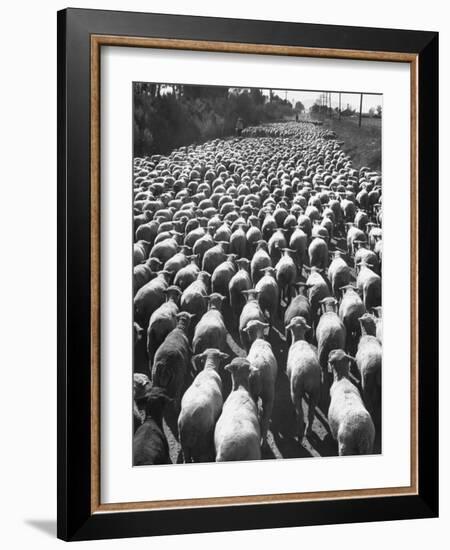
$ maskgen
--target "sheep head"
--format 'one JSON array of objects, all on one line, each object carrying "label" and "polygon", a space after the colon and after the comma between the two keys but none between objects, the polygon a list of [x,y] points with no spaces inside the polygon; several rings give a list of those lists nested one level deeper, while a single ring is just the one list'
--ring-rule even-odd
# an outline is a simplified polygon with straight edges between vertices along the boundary
[{"label": "sheep head", "polygon": [[337,310],[338,302],[335,298],[331,297],[327,297],[319,301],[321,305],[323,313],[328,312],[336,312]]},{"label": "sheep head", "polygon": [[246,359],[242,357],[236,357],[229,364],[225,366],[225,370],[229,371],[231,374],[233,385],[233,390],[237,390],[240,385],[248,389],[250,369],[250,362]]},{"label": "sheep head", "polygon": [[258,320],[251,320],[243,330],[247,333],[251,342],[252,342],[258,338],[264,338],[264,331],[269,328],[269,324],[262,322]]},{"label": "sheep head", "polygon": [[219,368],[221,361],[225,361],[229,359],[229,355],[215,348],[207,348],[203,353],[193,356],[192,359],[195,365],[204,364],[205,368],[210,367],[216,370]]},{"label": "sheep head", "polygon": [[292,340],[295,341],[299,340],[303,340],[306,332],[312,328],[307,324],[305,317],[299,316],[295,316],[286,327],[286,330],[291,330],[292,336]]},{"label": "sheep head", "polygon": [[209,309],[216,309],[220,311],[221,311],[222,307],[222,303],[225,298],[225,297],[218,293],[212,293],[207,297],[208,299],[209,305]]},{"label": "sheep head", "polygon": [[166,295],[166,299],[167,301],[171,300],[175,302],[176,303],[178,303],[182,293],[181,289],[177,286],[176,285],[172,285],[163,291]]},{"label": "sheep head", "polygon": [[237,266],[238,264],[239,269],[242,269],[248,271],[250,264],[249,260],[246,258],[238,258],[236,261]]},{"label": "sheep head", "polygon": [[365,335],[376,336],[376,323],[374,315],[367,313],[366,313],[360,317],[359,320],[361,328],[362,334]]},{"label": "sheep head", "polygon": [[186,332],[189,327],[190,323],[192,319],[196,315],[185,311],[182,311],[176,315],[177,323],[177,327],[182,329]]},{"label": "sheep head", "polygon": [[146,396],[146,401],[145,405],[146,417],[152,417],[160,426],[162,422],[162,417],[165,405],[172,400],[167,394],[165,389],[157,386],[153,386]]},{"label": "sheep head", "polygon": [[339,349],[330,351],[328,358],[328,371],[334,374],[335,379],[340,379],[344,377],[348,377],[350,368],[350,362],[354,360],[351,356],[347,355],[342,349]]}]

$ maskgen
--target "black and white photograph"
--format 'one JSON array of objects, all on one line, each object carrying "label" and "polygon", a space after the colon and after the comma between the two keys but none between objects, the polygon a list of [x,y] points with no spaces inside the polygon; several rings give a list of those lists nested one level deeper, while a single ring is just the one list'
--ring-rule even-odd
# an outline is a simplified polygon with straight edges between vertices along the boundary
[{"label": "black and white photograph", "polygon": [[381,454],[382,431],[382,94],[327,90],[286,90],[133,82],[133,340],[133,465],[169,464]]}]

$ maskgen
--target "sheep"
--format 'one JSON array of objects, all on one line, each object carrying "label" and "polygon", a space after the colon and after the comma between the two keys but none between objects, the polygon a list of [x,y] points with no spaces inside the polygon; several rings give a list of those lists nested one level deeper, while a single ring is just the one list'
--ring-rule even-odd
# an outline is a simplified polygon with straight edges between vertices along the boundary
[{"label": "sheep", "polygon": [[[313,327],[305,335],[309,343],[316,344],[316,333],[320,320],[320,301],[331,296],[340,300],[339,315],[346,332],[345,352],[356,356],[360,333],[359,319],[366,310],[364,303],[378,307],[381,303],[381,290],[378,299],[374,299],[371,285],[364,297],[362,264],[381,276],[381,253],[382,194],[380,175],[366,168],[356,170],[334,134],[322,126],[306,121],[271,123],[243,130],[243,135],[251,139],[212,140],[203,144],[181,147],[166,155],[135,157],[133,184],[135,267],[133,271],[134,294],[142,303],[142,291],[154,277],[156,287],[164,278],[166,289],[170,284],[178,286],[182,293],[179,310],[192,314],[187,336],[189,344],[194,345],[195,327],[205,315],[222,319],[218,344],[205,328],[205,345],[244,357],[251,352],[251,320],[271,324],[268,340],[280,367],[285,368],[293,332],[287,328],[295,317],[304,317],[307,326]],[[158,328],[154,321],[169,307],[164,304],[164,292],[160,289],[143,302],[151,310],[134,318],[134,372],[152,375],[155,360],[148,357],[146,335]],[[216,292],[225,297],[223,317],[218,310],[210,315],[207,296]],[[195,363],[187,362],[179,397],[198,373]],[[171,324],[162,332],[152,354],[171,341]],[[171,410],[167,420],[169,429],[176,435],[177,427]],[[266,268],[274,266],[278,291],[273,293],[274,278]],[[165,377],[172,379],[171,364],[160,369]],[[279,245],[285,243],[293,252],[284,251],[281,259]],[[262,410],[260,406],[260,435],[264,443]],[[346,288],[350,281],[358,287],[358,274],[361,290]],[[171,439],[171,457],[175,456],[177,443]],[[308,397],[306,393],[306,402],[302,401],[306,422]],[[343,222],[350,222],[354,227],[346,231]],[[170,242],[170,258],[163,258]],[[381,340],[381,319],[376,322]],[[195,342],[199,349],[204,345],[198,338]],[[283,382],[281,378],[278,392],[283,393]],[[278,450],[284,455],[285,447],[282,443]],[[280,408],[276,420],[286,412]],[[168,317],[173,324],[175,310]],[[297,294],[292,287],[306,290]],[[321,376],[323,371],[316,351]],[[288,263],[286,278],[284,263]],[[355,377],[359,379],[355,362]]]},{"label": "sheep", "polygon": [[336,312],[337,300],[331,297],[327,297],[320,302],[322,306],[323,312],[319,320],[316,330],[316,334],[318,350],[319,363],[322,369],[324,386],[326,386],[327,378],[328,357],[330,352],[335,349],[344,349],[346,342],[346,328]]},{"label": "sheep", "polygon": [[287,244],[283,229],[277,228],[273,233],[268,242],[268,249],[272,264],[272,265],[276,265],[280,259],[282,254],[282,250],[287,247]]},{"label": "sheep", "polygon": [[308,241],[311,237],[312,229],[312,223],[309,217],[304,214],[300,214],[297,220],[298,228],[302,230],[307,236]]},{"label": "sheep", "polygon": [[[138,240],[143,237],[139,236],[139,238],[136,233],[139,227],[144,224],[151,221],[152,214],[148,211],[146,211],[141,214],[136,216],[134,216],[133,225],[133,230],[135,234],[136,238],[136,240]],[[153,241],[148,241],[151,242]]]},{"label": "sheep", "polygon": [[330,235],[328,231],[327,226],[322,224],[322,220],[315,220],[313,225],[312,228],[312,239],[318,238],[322,238],[325,242],[326,244],[327,242],[328,244]]},{"label": "sheep", "polygon": [[138,290],[152,279],[156,277],[157,274],[152,272],[148,266],[143,263],[133,266],[133,292],[135,296]]},{"label": "sheep", "polygon": [[274,276],[275,272],[274,268],[270,267],[267,267],[262,270],[265,274],[258,282],[255,287],[255,289],[258,293],[258,300],[262,311],[267,314],[269,322],[273,325],[277,315],[277,311],[279,303],[279,290],[277,282]]},{"label": "sheep", "polygon": [[164,341],[156,351],[152,367],[152,379],[153,385],[161,387],[165,389],[168,396],[174,399],[174,404],[177,411],[180,407],[181,397],[185,379],[189,364],[191,348],[186,334],[189,326],[190,321],[193,315],[183,311],[177,314],[177,326],[166,337]]},{"label": "sheep", "polygon": [[199,271],[196,280],[185,289],[181,297],[180,304],[180,309],[188,312],[194,315],[194,318],[191,324],[194,328],[198,322],[206,311],[207,309],[207,298],[209,290],[210,274],[203,271]]},{"label": "sheep", "polygon": [[335,298],[340,298],[340,289],[350,283],[351,275],[350,269],[345,260],[342,256],[342,252],[336,251],[334,253],[334,257],[328,269],[328,277],[331,283],[332,291]]},{"label": "sheep", "polygon": [[297,277],[297,269],[292,256],[296,252],[288,248],[283,248],[283,255],[275,266],[276,280],[279,286],[281,299],[285,299],[287,304],[290,302],[292,295],[292,289]]},{"label": "sheep", "polygon": [[142,243],[145,241],[138,241],[140,242],[134,244],[133,247],[133,267],[134,267],[143,263],[146,259],[148,254],[147,251],[147,247],[145,247]]},{"label": "sheep", "polygon": [[232,390],[225,402],[222,411],[215,428],[214,439],[217,462],[228,461],[259,460],[261,456],[261,437],[257,407],[249,392],[249,384],[250,364],[245,358],[236,358],[224,368],[231,373],[232,381]]},{"label": "sheep", "polygon": [[152,248],[150,252],[150,257],[156,257],[163,263],[167,262],[171,257],[175,255],[179,248],[179,241],[182,234],[172,230],[173,236],[156,243]]},{"label": "sheep", "polygon": [[166,295],[166,302],[161,305],[158,309],[153,312],[150,318],[147,333],[147,352],[150,363],[152,362],[156,351],[162,343],[167,335],[175,328],[177,323],[176,316],[179,311],[178,304],[181,294],[181,290],[176,286],[170,286],[164,291]]},{"label": "sheep", "polygon": [[267,267],[271,267],[272,263],[271,259],[269,255],[266,241],[262,240],[258,242],[256,251],[251,261],[251,277],[254,287],[258,282],[264,275],[263,270]]},{"label": "sheep", "polygon": [[363,455],[372,453],[375,436],[375,427],[371,417],[364,405],[359,391],[349,378],[349,369],[351,358],[341,349],[330,352],[328,360],[329,371],[333,373],[333,383],[330,389],[330,404],[328,412],[328,421],[333,438],[338,442],[338,455]]},{"label": "sheep", "polygon": [[238,270],[231,279],[228,286],[228,293],[230,301],[230,306],[232,310],[235,321],[239,319],[241,313],[246,301],[245,297],[241,291],[252,289],[252,284],[249,272],[250,261],[246,258],[240,258],[235,261],[238,266]]},{"label": "sheep", "polygon": [[284,316],[284,320],[285,332],[286,340],[289,341],[290,337],[290,331],[286,328],[290,323],[294,317],[303,317],[308,325],[311,325],[312,319],[311,306],[308,299],[300,290],[305,286],[302,284],[297,284],[298,294],[291,301],[285,311]]},{"label": "sheep", "polygon": [[372,249],[373,250],[378,239],[382,238],[382,231],[380,227],[376,223],[372,222],[369,222],[366,224],[367,238],[370,249]]},{"label": "sheep", "polygon": [[158,387],[152,387],[147,398],[146,409],[146,417],[144,422],[136,431],[133,438],[133,465],[136,466],[158,464],[170,464],[169,448],[168,443],[163,431],[162,424],[162,419],[164,408],[168,398],[163,389]]},{"label": "sheep", "polygon": [[148,326],[149,320],[153,312],[164,303],[165,299],[164,291],[168,288],[171,275],[171,273],[163,270],[159,272],[157,277],[151,280],[138,290],[134,298],[134,320],[146,331]]},{"label": "sheep", "polygon": [[267,243],[272,234],[277,228],[277,223],[275,219],[271,213],[267,212],[264,219],[261,227],[262,237]]},{"label": "sheep", "polygon": [[192,343],[192,347],[194,354],[199,354],[210,348],[215,347],[221,351],[224,351],[226,347],[226,340],[227,332],[221,311],[223,296],[217,293],[212,293],[208,298],[209,305],[208,310],[202,317],[197,325],[196,325]]},{"label": "sheep", "polygon": [[366,312],[365,307],[356,289],[353,285],[348,284],[340,288],[343,294],[339,307],[339,316],[343,323],[346,329],[346,335],[347,339],[345,348],[348,352],[353,353],[357,342],[359,340],[360,330],[359,318]]},{"label": "sheep", "polygon": [[196,240],[192,247],[193,254],[197,255],[201,264],[204,254],[210,249],[215,246],[215,242],[213,238],[214,228],[212,227],[208,227],[206,232],[203,236]]},{"label": "sheep", "polygon": [[358,228],[352,223],[347,223],[346,226],[348,227],[346,236],[347,248],[348,253],[354,256],[355,252],[355,241],[365,241],[366,237],[364,231]]},{"label": "sheep", "polygon": [[236,272],[235,262],[236,258],[236,254],[228,254],[226,260],[216,267],[212,275],[211,280],[211,288],[212,292],[221,294],[223,296],[228,299],[229,297],[228,291],[230,282],[232,278]]},{"label": "sheep", "polygon": [[197,279],[198,274],[200,270],[197,263],[198,259],[198,255],[195,254],[188,256],[189,263],[184,267],[179,270],[174,277],[173,284],[179,287],[183,291],[191,284]]},{"label": "sheep", "polygon": [[226,261],[226,249],[229,243],[225,241],[220,241],[214,246],[206,251],[203,257],[202,264],[202,271],[205,271],[212,275],[215,269],[222,263]]},{"label": "sheep", "polygon": [[359,265],[359,270],[356,283],[359,291],[361,293],[366,310],[381,305],[381,277],[371,269],[372,265],[362,261]]},{"label": "sheep", "polygon": [[375,318],[376,328],[376,336],[380,343],[382,343],[382,308],[381,306],[377,306],[372,308],[372,310],[376,316]]},{"label": "sheep", "polygon": [[303,267],[306,257],[307,247],[307,235],[298,225],[291,235],[289,241],[289,248],[296,251],[296,258],[298,270],[298,275],[301,276],[302,275]]},{"label": "sheep", "polygon": [[367,244],[365,241],[361,241],[355,240],[353,245],[356,245],[356,249],[354,257],[354,263],[357,268],[361,263],[365,263],[372,266],[374,272],[378,274],[380,268],[378,255],[373,251],[367,248]]},{"label": "sheep", "polygon": [[326,241],[321,237],[317,235],[310,243],[308,249],[309,263],[311,267],[316,267],[322,269],[326,269],[328,266],[328,255],[329,257],[328,247]]},{"label": "sheep", "polygon": [[248,354],[250,347],[250,342],[245,329],[251,320],[256,320],[261,322],[265,322],[265,318],[259,303],[258,296],[259,298],[259,292],[254,289],[250,289],[246,291],[242,291],[242,294],[246,296],[247,300],[242,310],[239,320],[239,332],[241,345]]},{"label": "sheep", "polygon": [[260,228],[257,226],[255,221],[250,218],[250,226],[248,229],[246,234],[247,250],[249,257],[251,257],[255,251],[258,243],[262,238],[262,234]]},{"label": "sheep", "polygon": [[149,364],[147,350],[146,337],[146,333],[138,323],[134,322],[133,325],[133,372],[148,375],[149,373]]},{"label": "sheep", "polygon": [[248,323],[244,330],[247,334],[251,345],[247,357],[250,364],[250,376],[249,381],[250,392],[257,405],[260,397],[262,405],[262,412],[260,422],[262,440],[263,444],[266,442],[269,424],[272,413],[275,395],[275,385],[278,369],[277,362],[273,353],[271,345],[264,338],[264,329],[270,326],[257,320],[253,320]]},{"label": "sheep", "polygon": [[364,402],[374,421],[379,423],[381,416],[381,383],[382,349],[381,344],[376,336],[376,323],[373,316],[366,313],[360,317],[361,330],[362,334],[358,344],[358,349],[355,358],[356,362],[361,378],[361,384]]},{"label": "sheep", "polygon": [[[287,365],[287,374],[289,379],[291,400],[296,412],[298,441],[301,442],[305,434],[309,437],[312,433],[312,429],[316,405],[318,404],[320,396],[321,370],[315,349],[305,341],[305,332],[311,329],[302,316],[297,316],[292,319],[286,328],[291,331],[291,338],[292,342],[288,352]],[[305,430],[304,414],[302,404],[302,399],[308,397],[309,402],[308,411],[308,423]]]},{"label": "sheep", "polygon": [[217,242],[225,242],[229,243],[230,242],[231,234],[231,230],[228,224],[224,221],[220,227],[219,227],[214,235],[214,240]]},{"label": "sheep", "polygon": [[356,213],[354,221],[356,227],[361,230],[364,231],[366,230],[366,225],[369,220],[369,218],[367,214],[368,213],[363,210],[358,210]]},{"label": "sheep", "polygon": [[305,283],[298,283],[299,288],[305,286],[308,290],[308,299],[311,306],[312,319],[314,326],[317,322],[318,318],[318,312],[321,300],[330,296],[330,289],[324,277],[321,269],[315,268],[313,267]]},{"label": "sheep", "polygon": [[[185,228],[186,234],[184,241],[184,245],[192,249],[199,240],[205,237],[205,230],[202,226],[198,225],[194,229],[189,230],[189,226]],[[191,220],[191,223],[196,223],[198,224],[198,220]]]},{"label": "sheep", "polygon": [[164,265],[164,269],[171,272],[175,274],[187,265],[189,260],[188,259],[190,248],[185,245],[182,245],[177,253],[166,261]]},{"label": "sheep", "polygon": [[134,433],[143,423],[145,419],[145,405],[148,394],[151,389],[151,383],[147,375],[139,373],[134,373],[133,378],[133,423]]},{"label": "sheep", "polygon": [[232,234],[230,238],[230,253],[236,254],[239,257],[246,257],[247,251],[247,243],[246,232],[244,231],[245,223],[238,223],[238,227]]},{"label": "sheep", "polygon": [[193,357],[193,361],[204,360],[204,368],[196,377],[183,396],[181,403],[181,410],[178,420],[178,432],[185,463],[210,461],[214,459],[214,428],[222,410],[223,403],[221,378],[218,372],[221,361],[229,359],[228,355],[215,348],[208,348],[202,353]]},{"label": "sheep", "polygon": [[342,213],[343,211],[343,216],[346,222],[353,222],[355,216],[356,210],[356,206],[354,202],[350,200],[346,199],[342,199],[341,203]]}]

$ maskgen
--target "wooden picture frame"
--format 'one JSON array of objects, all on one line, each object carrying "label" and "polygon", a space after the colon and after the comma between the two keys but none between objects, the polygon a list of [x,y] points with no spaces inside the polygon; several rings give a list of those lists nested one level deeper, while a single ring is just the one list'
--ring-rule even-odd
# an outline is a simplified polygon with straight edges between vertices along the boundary
[{"label": "wooden picture frame", "polygon": [[[437,277],[438,245],[437,230],[438,166],[438,34],[431,32],[411,31],[193,17],[77,9],[67,9],[58,13],[58,538],[74,540],[281,527],[381,520],[434,517],[438,514],[438,349],[437,337],[438,302]],[[240,497],[222,497],[201,500],[106,504],[100,502],[99,423],[100,215],[100,49],[106,45],[290,56],[387,61],[411,64],[411,301],[413,313],[411,320],[411,487]]]}]

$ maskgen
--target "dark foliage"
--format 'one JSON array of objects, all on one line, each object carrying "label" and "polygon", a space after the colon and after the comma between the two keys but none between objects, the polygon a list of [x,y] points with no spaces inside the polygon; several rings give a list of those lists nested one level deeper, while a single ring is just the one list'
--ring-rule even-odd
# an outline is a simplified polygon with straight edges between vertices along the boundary
[{"label": "dark foliage", "polygon": [[242,118],[245,126],[280,120],[293,115],[292,104],[273,94],[270,102],[260,89],[230,89],[225,87],[191,86],[135,83],[133,90],[133,124],[134,156],[142,156],[156,154],[165,154],[178,147],[190,144],[201,143],[210,139],[229,136],[234,134],[237,118]]}]

